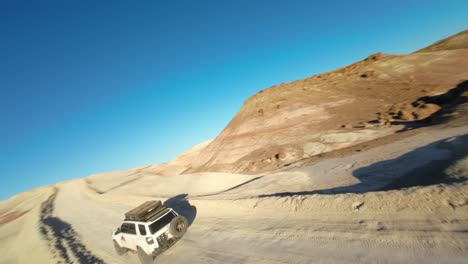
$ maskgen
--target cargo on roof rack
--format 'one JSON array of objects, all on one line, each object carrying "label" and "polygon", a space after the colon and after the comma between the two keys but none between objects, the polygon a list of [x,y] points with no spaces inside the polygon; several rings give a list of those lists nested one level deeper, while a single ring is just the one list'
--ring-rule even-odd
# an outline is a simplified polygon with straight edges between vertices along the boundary
[{"label": "cargo on roof rack", "polygon": [[147,221],[162,211],[167,208],[160,202],[162,201],[148,201],[144,203],[131,210],[126,213],[125,214],[125,220],[140,221]]}]

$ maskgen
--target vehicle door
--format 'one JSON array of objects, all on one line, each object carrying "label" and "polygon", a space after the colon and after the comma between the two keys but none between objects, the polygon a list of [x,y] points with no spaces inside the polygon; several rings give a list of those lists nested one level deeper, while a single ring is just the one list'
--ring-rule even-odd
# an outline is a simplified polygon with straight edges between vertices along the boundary
[{"label": "vehicle door", "polygon": [[129,249],[136,250],[136,245],[137,235],[136,230],[135,223],[123,223],[121,229],[120,238],[120,242],[122,246]]},{"label": "vehicle door", "polygon": [[146,225],[142,224],[138,224],[137,226],[138,232],[137,239],[136,237],[137,243],[143,250],[149,254],[153,251],[150,248],[149,244],[146,240],[147,237],[149,237],[149,233],[147,229]]}]

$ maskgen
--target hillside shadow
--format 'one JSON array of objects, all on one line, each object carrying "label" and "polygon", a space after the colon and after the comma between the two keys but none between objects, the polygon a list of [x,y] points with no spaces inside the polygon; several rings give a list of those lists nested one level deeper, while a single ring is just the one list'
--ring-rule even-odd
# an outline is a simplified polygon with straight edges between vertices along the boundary
[{"label": "hillside shadow", "polygon": [[[39,228],[41,234],[48,243],[49,249],[58,256],[66,263],[73,263],[74,259],[82,263],[93,263],[100,264],[105,262],[98,257],[94,255],[91,251],[87,249],[86,245],[81,242],[77,233],[73,228],[72,225],[57,217],[53,216],[54,208],[54,203],[58,190],[54,188],[54,193],[44,202],[41,205]],[[61,263],[61,260],[56,262]]]},{"label": "hillside shadow", "polygon": [[258,180],[264,177],[265,176],[260,176],[253,178],[242,183],[229,188],[218,192],[207,194],[201,195],[197,195],[191,197],[204,197],[213,196],[225,193],[239,188],[243,186]]},{"label": "hillside shadow", "polygon": [[359,183],[351,186],[331,188],[327,189],[319,190],[296,192],[285,192],[270,194],[259,195],[260,198],[267,197],[281,197],[297,195],[330,194],[357,193],[364,193],[372,191],[381,191],[396,190],[418,186],[425,186],[437,184],[450,184],[468,181],[467,177],[456,177],[447,173],[447,169],[459,160],[468,156],[468,135],[464,135],[456,137],[449,138],[437,141],[404,154],[394,159],[376,162],[368,166],[359,168],[353,171],[352,175],[359,180]]},{"label": "hillside shadow", "polygon": [[55,246],[55,248],[67,263],[72,263],[72,260],[70,254],[81,263],[104,263],[104,261],[91,253],[83,243],[77,239],[77,235],[70,224],[64,221],[57,217],[48,217],[41,220],[42,224],[48,228],[44,227],[43,226],[40,230],[42,234],[46,236],[50,231],[50,235],[54,237],[53,243]]},{"label": "hillside shadow", "polygon": [[404,127],[396,132],[399,133],[407,131],[413,129],[421,127],[437,125],[443,124],[448,122],[453,118],[451,114],[456,111],[459,105],[468,103],[468,96],[463,94],[468,92],[468,80],[466,80],[461,82],[455,87],[449,90],[443,94],[432,96],[427,96],[421,97],[414,101],[413,104],[417,102],[422,102],[425,104],[434,104],[439,105],[441,109],[425,119],[413,121],[392,121],[391,124],[394,125],[404,125]]},{"label": "hillside shadow", "polygon": [[164,206],[174,209],[177,213],[186,217],[190,227],[194,221],[196,217],[197,213],[197,211],[196,207],[190,204],[187,198],[188,194],[181,194],[176,196],[175,196],[168,199],[164,202]]},{"label": "hillside shadow", "polygon": [[[433,147],[441,150],[445,150],[449,154],[449,159],[438,159],[430,161],[424,166],[414,169],[400,177],[398,177],[380,189],[381,191],[394,190],[419,186],[426,186],[440,184],[450,184],[468,181],[468,177],[456,177],[447,172],[450,166],[454,165],[458,161],[468,156],[468,135],[462,135],[462,136],[445,139],[428,145],[428,147]],[[368,166],[372,171],[372,167],[379,167],[379,163]],[[394,165],[398,166],[399,160],[395,159]],[[425,147],[418,149],[421,152],[425,152]],[[358,169],[355,173],[359,173]]]}]

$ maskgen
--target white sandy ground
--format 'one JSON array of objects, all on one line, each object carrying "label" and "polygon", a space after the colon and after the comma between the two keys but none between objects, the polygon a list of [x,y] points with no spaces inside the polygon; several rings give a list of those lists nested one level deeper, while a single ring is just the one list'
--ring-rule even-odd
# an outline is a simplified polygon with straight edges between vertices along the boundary
[{"label": "white sandy ground", "polygon": [[6,212],[18,211],[23,212],[29,212],[8,224],[0,225],[0,263],[49,263],[53,257],[45,243],[44,243],[39,231],[39,226],[38,217],[40,209],[40,201],[46,200],[52,193],[52,188],[48,187],[43,187],[20,194],[0,203],[0,213],[2,216]]},{"label": "white sandy ground", "polygon": [[[73,228],[76,239],[85,246],[89,254],[108,263],[139,263],[136,255],[117,256],[112,248],[111,233],[120,223],[125,212],[144,201],[154,199],[164,200],[183,194],[188,194],[188,201],[192,207],[184,207],[184,212],[194,219],[186,235],[171,248],[156,259],[154,263],[465,263],[468,258],[468,184],[436,185],[398,190],[371,192],[366,190],[377,190],[392,180],[438,160],[452,159],[450,151],[430,143],[442,140],[446,144],[459,144],[457,137],[468,134],[468,126],[452,128],[424,130],[419,134],[348,156],[324,160],[311,165],[290,168],[279,172],[256,175],[243,175],[216,173],[202,173],[189,175],[161,176],[139,170],[101,174],[59,184],[52,215]],[[12,198],[0,203],[0,214],[14,211],[31,210],[14,221],[0,225],[0,263],[55,263],[60,257],[52,250],[39,231],[40,206],[53,192],[53,187],[44,187]],[[466,177],[468,161],[466,157],[447,170],[457,177]],[[66,252],[76,260],[79,252],[65,242]],[[340,194],[316,194],[312,191],[328,189],[328,193],[338,190]],[[278,195],[289,191],[289,196]]]}]

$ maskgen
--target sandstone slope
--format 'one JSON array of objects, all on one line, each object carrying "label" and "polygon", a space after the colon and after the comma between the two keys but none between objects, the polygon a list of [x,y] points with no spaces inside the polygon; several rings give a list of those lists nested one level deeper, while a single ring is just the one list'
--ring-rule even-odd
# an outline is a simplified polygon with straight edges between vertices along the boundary
[{"label": "sandstone slope", "polygon": [[418,52],[406,55],[374,54],[363,60],[340,69],[289,83],[284,83],[261,91],[248,99],[237,114],[219,136],[200,151],[200,155],[190,164],[191,168],[185,172],[213,171],[243,173],[257,173],[283,167],[301,160],[327,152],[395,133],[400,127],[391,126],[397,124],[409,126],[417,121],[430,119],[434,114],[443,112],[445,106],[466,90],[468,75],[468,31],[464,31]]}]

